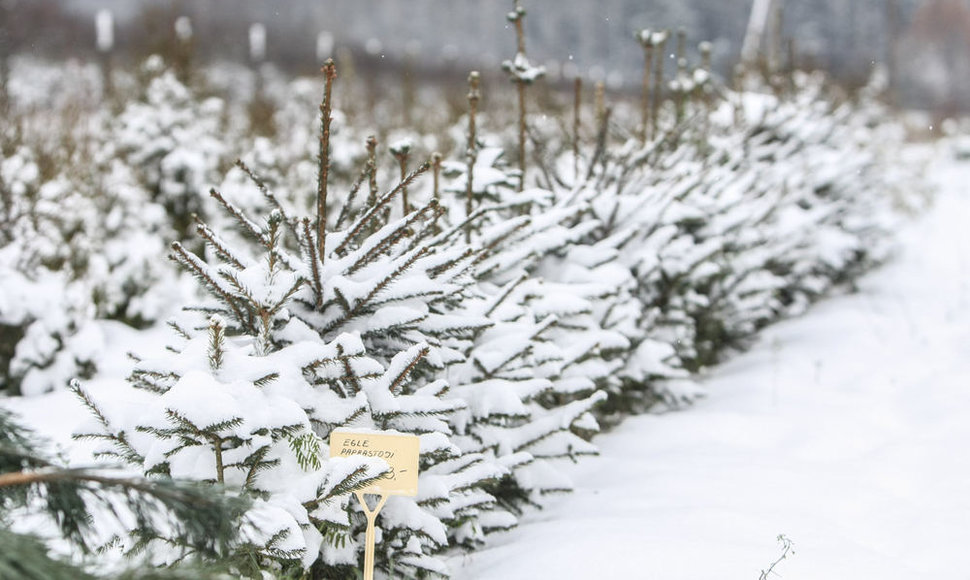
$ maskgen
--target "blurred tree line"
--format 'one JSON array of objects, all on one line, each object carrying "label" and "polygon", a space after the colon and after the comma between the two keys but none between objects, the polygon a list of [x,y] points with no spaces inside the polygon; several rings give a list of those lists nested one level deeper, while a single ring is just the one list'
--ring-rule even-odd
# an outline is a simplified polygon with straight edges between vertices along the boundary
[{"label": "blurred tree line", "polygon": [[[392,69],[404,63],[427,75],[441,70],[495,69],[511,51],[505,14],[513,4],[498,0],[289,0],[280,3],[251,0],[0,0],[0,49],[6,53],[29,51],[61,56],[90,54],[94,47],[93,13],[103,9],[113,10],[117,24],[116,52],[138,58],[152,52],[163,52],[173,36],[170,26],[179,15],[191,18],[196,34],[193,46],[201,58],[248,59],[247,31],[254,22],[266,26],[266,59],[283,68],[307,72],[319,66],[321,45],[353,54],[363,72],[375,67]],[[778,23],[767,33],[787,51],[789,43],[800,66],[824,68],[844,82],[857,85],[866,82],[878,65],[897,71],[898,90],[904,104],[955,109],[970,107],[966,54],[970,49],[970,0],[773,0]],[[727,77],[738,58],[753,0],[529,0],[525,5],[534,16],[527,21],[531,57],[548,67],[551,78],[580,76],[607,83],[612,89],[635,88],[642,55],[630,38],[634,29],[685,28],[694,45],[703,40],[712,41],[714,70]]]}]

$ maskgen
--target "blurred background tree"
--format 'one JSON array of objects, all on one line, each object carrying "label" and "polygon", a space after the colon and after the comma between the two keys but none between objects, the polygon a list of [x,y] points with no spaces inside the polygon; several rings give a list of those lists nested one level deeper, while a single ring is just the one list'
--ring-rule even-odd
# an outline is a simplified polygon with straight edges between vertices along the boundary
[{"label": "blurred background tree", "polygon": [[[433,80],[453,71],[495,70],[508,53],[505,14],[512,2],[456,0],[355,0],[292,0],[284,4],[247,0],[0,0],[3,6],[0,51],[82,56],[94,50],[93,16],[98,10],[111,9],[118,23],[118,52],[138,56],[163,48],[177,16],[189,16],[196,28],[195,47],[201,59],[229,59],[246,62],[248,28],[255,22],[266,26],[267,61],[286,69],[307,72],[319,66],[316,44],[320,33],[329,33],[335,50],[352,54],[359,74],[399,74],[406,61],[409,73]],[[966,0],[773,0],[780,11],[781,29],[766,31],[786,47],[790,39],[801,65],[823,68],[849,85],[863,85],[877,67],[899,70],[898,91],[904,105],[965,110],[970,104],[970,91],[966,90],[966,50],[970,33],[970,3]],[[694,40],[711,39],[714,71],[726,77],[740,58],[741,45],[752,8],[752,0],[603,0],[593,3],[580,0],[529,0],[527,8],[537,16],[526,23],[532,60],[545,65],[553,82],[579,76],[606,83],[609,90],[636,90],[641,54],[628,40],[631,32],[645,28],[687,29]]]}]

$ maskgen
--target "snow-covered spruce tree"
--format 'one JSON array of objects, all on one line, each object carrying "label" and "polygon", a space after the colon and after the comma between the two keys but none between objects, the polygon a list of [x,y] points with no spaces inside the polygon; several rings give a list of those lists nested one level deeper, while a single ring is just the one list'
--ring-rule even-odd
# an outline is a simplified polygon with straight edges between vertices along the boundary
[{"label": "snow-covered spruce tree", "polygon": [[[485,261],[479,278],[497,289],[521,274],[541,278],[524,284],[531,290],[504,300],[543,297],[546,304],[569,305],[553,329],[545,333],[546,350],[553,341],[563,350],[567,376],[585,376],[587,388],[591,383],[611,394],[610,403],[599,407],[599,414],[616,421],[618,411],[629,410],[633,403],[616,401],[626,384],[642,385],[668,378],[666,392],[672,400],[696,391],[685,370],[676,368],[675,353],[665,342],[644,339],[644,327],[649,324],[633,294],[636,284],[628,269],[618,262],[618,246],[628,240],[628,233],[600,235],[603,229],[593,217],[582,191],[563,190],[577,172],[576,153],[565,164],[554,158],[548,167],[539,167],[537,180],[547,182],[555,191],[533,188],[520,193],[511,190],[518,173],[504,165],[500,148],[484,146],[486,133],[477,128],[474,117],[477,88],[472,78],[469,102],[466,161],[445,162],[447,181],[444,190],[463,196],[476,217],[462,225],[468,235],[474,234],[474,246],[490,248],[490,259]],[[559,146],[579,147],[572,139],[561,140],[548,132],[549,127],[541,124],[529,129],[540,161],[544,152],[555,156]],[[605,156],[605,141],[601,134],[594,156]],[[470,212],[453,209],[448,217],[454,222]],[[487,238],[479,234],[489,224],[503,224],[493,229]],[[581,173],[585,176],[591,163],[584,159]],[[575,430],[588,436],[592,432],[587,422],[587,427]],[[572,398],[561,394],[553,397],[561,402]],[[655,399],[643,396],[641,408]],[[515,221],[523,213],[531,213],[533,217]]]},{"label": "snow-covered spruce tree", "polygon": [[[465,241],[482,250],[473,271],[486,302],[477,311],[494,323],[476,333],[472,342],[464,348],[465,361],[447,370],[454,394],[469,402],[457,428],[463,448],[488,454],[511,471],[491,489],[506,512],[519,513],[526,506],[540,503],[542,494],[567,490],[571,485],[554,466],[558,460],[596,452],[586,439],[599,429],[588,412],[602,396],[598,389],[605,385],[615,367],[615,351],[629,347],[624,335],[602,328],[594,303],[613,291],[581,281],[580,265],[561,278],[550,264],[572,247],[591,225],[581,221],[586,209],[584,205],[554,205],[551,192],[539,189],[515,192],[517,171],[504,166],[500,148],[483,146],[476,127],[477,77],[470,77],[467,159],[443,164],[447,180],[443,191],[463,197],[462,209],[453,209],[449,216],[454,226],[442,235],[450,244]],[[504,511],[489,515],[488,529],[500,529],[512,521]]]},{"label": "snow-covered spruce tree", "polygon": [[[894,189],[882,175],[890,164],[859,144],[881,129],[859,106],[836,105],[802,78],[791,103],[755,93],[733,93],[713,85],[705,67],[690,72],[680,66],[677,90],[689,97],[678,106],[662,101],[652,138],[644,144],[623,127],[644,124],[645,112],[627,111],[620,105],[579,164],[571,140],[558,138],[541,124],[534,125],[535,139],[546,143],[547,166],[536,173],[552,186],[557,198],[589,203],[598,224],[569,252],[604,258],[615,252],[632,279],[617,284],[625,298],[606,302],[614,312],[628,312],[625,333],[633,347],[625,368],[615,374],[623,384],[603,409],[630,409],[660,399],[672,405],[690,401],[698,392],[688,373],[718,361],[726,349],[743,348],[759,328],[782,315],[797,312],[833,286],[849,281],[883,257]],[[543,275],[555,277],[568,263],[556,262]],[[572,179],[577,165],[582,167],[580,183]],[[598,249],[591,255],[582,246]]]},{"label": "snow-covered spruce tree", "polygon": [[[42,449],[49,446],[22,425],[7,411],[0,410],[0,524],[0,577],[28,580],[57,580],[125,578],[221,578],[224,568],[200,567],[200,558],[217,559],[223,556],[237,534],[236,526],[249,504],[245,498],[219,493],[209,488],[170,481],[146,480],[101,467],[95,468],[66,467],[48,457]],[[84,558],[101,549],[105,529],[134,522],[142,542],[164,537],[168,548],[181,558],[177,567],[153,571],[124,572],[118,565],[114,574],[98,572]],[[60,536],[55,543],[44,523],[56,528]],[[73,556],[66,553],[68,546]]]},{"label": "snow-covered spruce tree", "polygon": [[[355,206],[356,195],[344,205],[325,238],[324,261],[319,260],[319,230],[308,220],[292,220],[275,197],[266,192],[283,216],[303,255],[278,258],[308,281],[295,295],[289,312],[327,340],[349,330],[359,332],[371,355],[386,363],[402,350],[426,344],[433,367],[417,366],[411,380],[417,385],[433,385],[435,376],[443,370],[455,387],[444,397],[453,404],[449,419],[465,459],[489,476],[477,484],[498,493],[498,503],[479,491],[464,497],[441,504],[451,527],[452,542],[473,546],[487,530],[508,528],[516,522],[511,514],[547,493],[568,488],[568,483],[552,466],[557,459],[590,453],[594,450],[584,439],[597,429],[588,411],[598,401],[597,382],[609,376],[610,364],[596,364],[599,354],[629,344],[621,334],[601,330],[592,319],[588,285],[577,292],[521,277],[544,257],[581,236],[585,226],[562,225],[576,218],[583,208],[559,208],[541,217],[518,216],[513,222],[495,223],[471,252],[463,242],[464,221],[437,235],[439,210],[434,200],[412,214],[388,223],[387,212],[399,190],[416,178],[415,172],[388,194],[378,197],[373,205]],[[252,238],[259,239],[258,229],[239,209],[218,196]],[[206,228],[202,231],[213,247],[229,247]],[[482,210],[473,219],[498,212],[492,208]]]},{"label": "snow-covered spruce tree", "polygon": [[[194,445],[215,459],[212,441],[251,441],[258,430],[271,440],[267,457],[285,458],[285,440],[325,441],[333,427],[344,426],[388,429],[417,434],[422,438],[420,497],[389,499],[379,519],[378,567],[397,577],[447,573],[442,562],[432,556],[453,541],[470,544],[480,540],[482,531],[476,520],[479,510],[495,502],[481,487],[505,471],[480,455],[465,453],[449,441],[449,417],[464,406],[460,399],[445,397],[447,386],[435,377],[442,367],[462,359],[460,353],[446,344],[488,324],[487,320],[448,315],[430,306],[461,301],[471,281],[464,273],[473,254],[458,248],[437,248],[429,242],[440,209],[434,202],[388,224],[386,209],[401,189],[427,169],[423,166],[372,205],[361,208],[348,203],[331,223],[326,216],[328,102],[325,98],[318,193],[322,211],[319,222],[292,218],[275,197],[266,190],[267,197],[277,208],[260,227],[219,193],[213,194],[250,241],[231,240],[200,223],[197,230],[220,265],[212,265],[176,242],[172,256],[202,282],[214,299],[201,311],[221,316],[225,331],[246,356],[230,367],[245,378],[240,386],[228,370],[208,369],[189,373],[183,359],[200,360],[199,351],[214,339],[214,324],[182,323],[177,326],[189,341],[172,360],[141,363],[132,378],[136,384],[175,398],[180,407],[198,406],[188,394],[202,384],[212,391],[225,384],[275,398],[272,405],[300,410],[306,416],[301,423],[294,409],[287,421],[247,420],[245,413],[261,413],[270,401],[235,405],[236,416],[209,417],[214,430],[208,446]],[[307,568],[314,577],[351,577],[361,548],[363,517],[345,495],[330,497],[322,485],[302,487],[290,509],[306,511],[291,529],[304,525],[303,543],[287,544],[289,552],[264,551],[264,557]],[[181,436],[176,429],[193,427],[161,424],[160,419],[182,421],[166,411],[164,416],[118,429],[114,421],[105,426],[107,435],[137,431],[165,441]],[[291,498],[290,472],[273,466],[253,479],[237,477],[234,484],[274,495],[274,489],[285,488]],[[173,463],[139,451],[144,469],[173,471]],[[334,467],[326,460],[305,477],[321,477]],[[183,450],[172,442],[161,445],[162,455]],[[233,456],[256,452],[247,442]],[[177,413],[199,427],[188,410]],[[217,470],[206,479],[220,479]],[[345,493],[349,487],[330,486]]]},{"label": "snow-covered spruce tree", "polygon": [[[241,539],[224,556],[239,575],[258,578],[263,570],[286,574],[310,568],[323,551],[332,566],[321,577],[344,575],[355,564],[355,552],[344,549],[351,524],[347,493],[355,487],[382,476],[387,465],[375,460],[326,460],[323,442],[313,433],[313,423],[342,420],[363,413],[361,397],[340,399],[332,390],[316,388],[307,378],[316,371],[318,376],[344,377],[346,365],[374,376],[374,363],[356,355],[353,337],[327,345],[303,342],[267,353],[258,335],[227,337],[227,326],[216,314],[205,331],[164,356],[140,361],[131,377],[132,385],[146,392],[136,410],[112,407],[112,401],[97,401],[78,386],[77,392],[95,418],[81,437],[103,441],[99,456],[123,460],[152,477],[186,479],[211,483],[241,492],[253,502],[246,514]],[[141,549],[137,528],[116,543],[126,552]]]},{"label": "snow-covered spruce tree", "polygon": [[[62,223],[55,191],[45,185],[37,157],[31,148],[22,145],[4,154],[0,164],[0,190],[3,203],[3,218],[0,228],[3,244],[0,251],[0,293],[5,299],[0,305],[0,332],[2,348],[0,355],[0,384],[7,392],[35,394],[49,390],[57,384],[65,385],[71,376],[91,364],[93,352],[83,352],[68,345],[81,329],[88,328],[92,315],[87,302],[77,288],[65,292],[72,278],[70,267],[59,254],[63,251]],[[90,342],[81,332],[81,343]]]},{"label": "snow-covered spruce tree", "polygon": [[[593,317],[591,287],[542,279],[533,274],[539,261],[561,249],[581,235],[581,229],[562,225],[582,209],[568,208],[547,208],[543,214],[516,217],[483,229],[473,242],[489,249],[480,262],[476,274],[486,300],[482,314],[492,320],[492,326],[477,333],[467,351],[465,362],[448,370],[455,395],[469,401],[458,428],[463,448],[487,453],[510,471],[491,491],[507,511],[517,514],[527,505],[540,505],[542,495],[568,490],[572,484],[554,467],[557,461],[596,452],[587,439],[599,429],[588,411],[602,398],[598,383],[610,374],[611,363],[602,361],[602,355],[629,345],[622,335],[603,329]],[[489,527],[501,528],[505,520],[500,513]]]},{"label": "snow-covered spruce tree", "polygon": [[128,167],[114,157],[113,148],[102,142],[102,111],[94,111],[79,128],[65,131],[59,138],[42,141],[24,136],[0,145],[0,263],[0,294],[6,297],[0,304],[0,327],[4,336],[4,352],[0,353],[0,382],[9,392],[34,394],[65,386],[71,376],[88,376],[93,370],[94,354],[101,344],[100,331],[91,321],[107,317],[138,325],[152,320],[165,310],[165,292],[152,292],[152,285],[175,271],[156,267],[154,260],[164,247],[160,236],[166,231],[164,210],[149,201]]},{"label": "snow-covered spruce tree", "polygon": [[[379,547],[379,566],[386,569],[397,566],[398,575],[409,569],[415,574],[444,571],[440,563],[426,556],[447,546],[449,534],[462,536],[462,542],[480,541],[481,531],[475,520],[479,509],[495,501],[480,490],[484,481],[498,476],[503,470],[474,454],[464,454],[448,443],[449,417],[464,406],[462,400],[447,396],[446,384],[436,378],[443,366],[460,360],[460,353],[447,344],[488,321],[435,312],[428,303],[462,300],[462,271],[467,265],[467,253],[434,251],[426,241],[414,248],[401,247],[425,235],[435,224],[418,221],[421,211],[396,221],[355,242],[333,244],[326,263],[306,263],[316,250],[316,239],[308,221],[287,223],[305,229],[297,236],[304,251],[303,258],[278,250],[278,260],[300,284],[287,305],[288,315],[303,328],[308,340],[337,340],[349,336],[356,337],[358,356],[373,355],[377,372],[386,366],[386,378],[373,382],[374,369],[350,380],[350,386],[321,385],[345,396],[355,395],[361,406],[353,415],[314,419],[317,434],[325,438],[333,428],[347,425],[415,433],[422,436],[422,472],[417,503],[408,498],[390,498],[379,520],[384,539]],[[354,231],[363,231],[394,196],[388,195],[352,223],[343,240],[349,240]],[[293,340],[283,334],[259,329],[264,342]],[[201,263],[186,253],[178,258],[194,269]],[[317,299],[314,280],[320,280],[323,295]],[[210,232],[203,233],[210,244],[220,244]],[[414,231],[413,240],[404,235],[406,229]],[[339,237],[331,233],[327,239],[333,243]],[[230,307],[226,316],[236,317]]]},{"label": "snow-covered spruce tree", "polygon": [[[492,491],[508,511],[519,512],[525,505],[539,503],[542,494],[567,489],[570,483],[553,467],[560,459],[595,452],[586,440],[599,429],[589,413],[605,391],[618,392],[627,375],[626,362],[641,333],[636,324],[639,303],[632,297],[633,278],[616,260],[618,253],[606,243],[591,247],[582,242],[597,225],[589,216],[588,204],[565,191],[558,200],[553,192],[535,187],[517,193],[518,171],[506,166],[500,149],[486,145],[495,140],[479,126],[475,115],[479,80],[473,75],[470,80],[465,159],[443,162],[445,176],[444,193],[458,196],[447,217],[453,228],[448,234],[450,243],[468,240],[470,245],[484,250],[474,271],[480,291],[487,296],[486,314],[495,324],[479,332],[466,352],[466,363],[447,369],[455,393],[470,402],[466,420],[458,428],[466,448],[488,453],[513,470]],[[630,372],[641,378],[645,368],[659,368],[646,362]],[[547,180],[551,172],[543,170],[537,181]],[[496,522],[507,520],[507,515],[496,514]]]},{"label": "snow-covered spruce tree", "polygon": [[[677,352],[673,366],[696,370],[717,361],[725,349],[742,348],[760,327],[781,315],[800,310],[810,300],[876,262],[882,253],[891,196],[874,194],[877,189],[889,189],[879,176],[880,161],[858,146],[858,111],[845,107],[836,115],[811,89],[800,94],[796,103],[781,103],[769,96],[752,94],[731,95],[707,115],[708,102],[686,109],[682,123],[670,126],[679,136],[677,149],[658,148],[655,144],[620,147],[594,169],[578,197],[589,199],[602,226],[594,232],[596,238],[623,240],[617,249],[637,280],[637,295],[643,305],[642,327],[651,344],[666,344],[667,352]],[[747,111],[745,115],[735,114],[735,101]]]},{"label": "snow-covered spruce tree", "polygon": [[174,72],[166,68],[160,57],[152,56],[142,65],[148,78],[143,92],[137,100],[131,101],[117,117],[111,130],[118,155],[137,171],[140,182],[150,194],[150,199],[165,208],[171,225],[179,239],[190,237],[193,226],[193,215],[206,215],[204,191],[215,183],[227,164],[227,148],[219,138],[222,127],[225,103],[215,96],[200,100],[191,88],[181,83]]},{"label": "snow-covered spruce tree", "polygon": [[[612,369],[606,379],[599,382],[609,398],[594,409],[599,420],[608,424],[614,423],[627,414],[644,410],[659,400],[674,406],[689,402],[699,392],[676,353],[674,343],[658,325],[658,311],[641,300],[644,287],[629,259],[630,248],[637,248],[642,238],[656,224],[644,224],[632,218],[642,206],[648,206],[649,202],[634,195],[625,198],[617,194],[637,191],[642,182],[634,183],[624,190],[626,162],[643,163],[634,153],[649,152],[664,140],[662,131],[654,130],[652,145],[639,145],[639,137],[610,121],[611,115],[604,115],[599,121],[596,138],[592,143],[574,143],[575,136],[564,139],[549,126],[536,125],[536,137],[546,143],[545,156],[538,156],[537,161],[544,165],[539,171],[550,186],[557,204],[586,207],[582,218],[587,228],[571,244],[545,257],[538,270],[546,279],[567,282],[596,299],[591,300],[593,316],[600,326],[624,337],[628,345],[605,350],[602,357]],[[618,136],[624,139],[620,147],[609,143]],[[643,255],[651,256],[651,249],[644,249]],[[625,121],[633,123],[631,114]],[[641,107],[640,123],[644,114]]]},{"label": "snow-covered spruce tree", "polygon": [[[858,125],[859,110],[848,107],[834,109],[810,88],[793,96],[794,101],[775,101],[762,95],[742,94],[739,99],[767,105],[760,116],[747,115],[749,127],[710,127],[715,131],[696,171],[702,178],[695,193],[680,201],[699,225],[690,232],[696,247],[707,247],[712,253],[705,277],[691,284],[702,298],[684,307],[693,327],[695,349],[692,365],[702,366],[718,361],[720,350],[744,345],[761,326],[783,314],[797,312],[834,286],[849,282],[885,256],[887,235],[892,219],[890,186],[880,176],[881,161],[863,148],[857,138],[867,130]],[[721,115],[718,121],[735,115]],[[699,269],[690,278],[699,278]]]},{"label": "snow-covered spruce tree", "polygon": [[[763,240],[752,240],[766,215],[771,216],[775,191],[771,187],[759,194],[749,189],[758,178],[736,171],[738,166],[723,162],[722,156],[735,152],[717,148],[719,135],[712,132],[708,116],[708,98],[685,101],[684,95],[697,95],[709,81],[703,68],[689,74],[680,62],[675,87],[670,88],[677,98],[668,132],[640,151],[631,150],[626,160],[618,164],[617,188],[634,194],[620,193],[618,204],[612,206],[611,222],[622,221],[632,215],[626,211],[639,207],[647,211],[632,219],[639,232],[632,240],[641,248],[630,255],[640,290],[640,298],[654,315],[650,326],[660,331],[660,339],[675,348],[680,364],[693,371],[716,361],[721,348],[738,346],[760,326],[778,315],[775,280],[766,270],[757,249]],[[745,300],[745,313],[726,305]],[[661,146],[674,140],[680,145],[667,152]],[[716,225],[723,220],[731,220],[724,226]],[[650,171],[643,171],[649,161]]]}]

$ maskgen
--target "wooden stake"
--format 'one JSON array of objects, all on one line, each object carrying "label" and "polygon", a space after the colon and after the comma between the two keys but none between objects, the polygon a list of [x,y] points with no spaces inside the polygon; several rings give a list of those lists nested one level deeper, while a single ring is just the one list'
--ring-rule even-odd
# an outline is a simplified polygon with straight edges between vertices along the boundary
[{"label": "wooden stake", "polygon": [[378,502],[373,510],[370,509],[365,500],[364,492],[358,491],[355,494],[359,501],[365,514],[367,520],[367,524],[365,538],[365,545],[364,580],[373,580],[374,576],[375,545],[376,539],[376,530],[375,528],[376,518],[386,502],[388,496],[383,494],[378,494]]},{"label": "wooden stake", "polygon": [[[330,458],[373,457],[386,461],[389,468],[381,477],[374,479],[360,489],[354,491],[366,516],[367,524],[365,538],[364,580],[373,580],[374,576],[376,531],[376,518],[390,495],[416,496],[418,491],[420,444],[420,438],[415,435],[365,430],[356,431],[337,429],[330,433]],[[379,496],[375,509],[370,509],[365,500],[365,494]],[[426,170],[429,164],[422,166]]]}]

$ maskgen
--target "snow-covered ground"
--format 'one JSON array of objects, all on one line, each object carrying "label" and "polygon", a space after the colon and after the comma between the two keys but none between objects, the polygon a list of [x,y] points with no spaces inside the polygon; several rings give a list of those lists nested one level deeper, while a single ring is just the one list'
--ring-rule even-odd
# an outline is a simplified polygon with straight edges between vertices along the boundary
[{"label": "snow-covered ground", "polygon": [[581,463],[574,471],[577,490],[480,552],[451,560],[460,580],[571,579],[609,578],[755,580],[782,552],[776,537],[782,533],[794,542],[794,554],[774,568],[783,578],[878,580],[969,577],[970,557],[970,321],[970,164],[941,163],[931,169],[942,187],[931,211],[901,232],[899,258],[861,281],[859,292],[821,302],[804,317],[768,328],[755,348],[714,370],[704,382],[710,395],[689,411],[634,417],[598,440],[602,456]]}]

